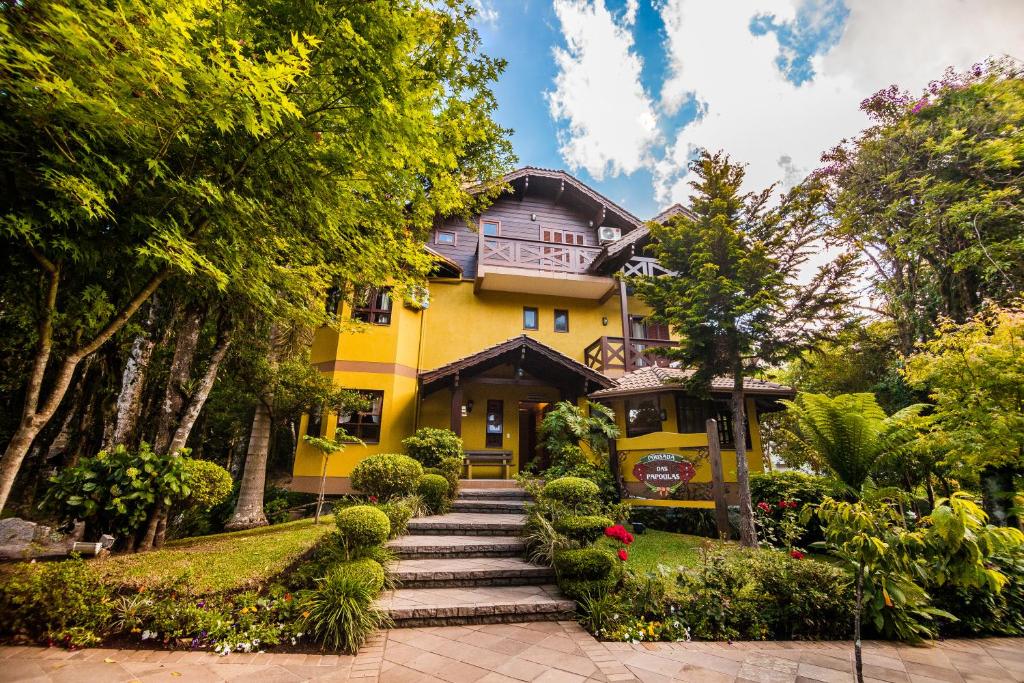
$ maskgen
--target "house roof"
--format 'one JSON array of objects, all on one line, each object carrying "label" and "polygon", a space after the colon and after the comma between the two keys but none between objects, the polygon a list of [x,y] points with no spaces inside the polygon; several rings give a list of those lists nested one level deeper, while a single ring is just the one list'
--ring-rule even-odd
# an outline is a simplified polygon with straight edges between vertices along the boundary
[{"label": "house roof", "polygon": [[[614,386],[591,393],[589,397],[597,399],[640,394],[661,390],[671,390],[686,391],[684,381],[694,374],[692,369],[668,368],[652,366],[627,373],[616,380]],[[778,397],[789,397],[795,395],[795,390],[784,385],[757,379],[744,378],[744,393]],[[717,377],[711,382],[711,393],[726,393],[732,391],[734,380],[730,377]]]},{"label": "house roof", "polygon": [[428,246],[424,246],[425,251],[432,256],[435,262],[435,271],[439,274],[446,276],[458,277],[462,275],[463,270],[462,266],[455,261]]},{"label": "house roof", "polygon": [[[533,177],[539,177],[558,180],[581,195],[605,207],[605,209],[617,215],[622,221],[636,229],[642,228],[643,221],[627,210],[565,171],[560,169],[549,169],[531,166],[525,166],[506,174],[500,179],[500,183],[511,183],[522,178]],[[477,185],[468,189],[470,193],[484,189],[483,185]]]},{"label": "house roof", "polygon": [[[620,239],[606,245],[594,260],[590,269],[595,272],[611,269],[616,270],[621,266],[623,261],[631,257],[634,251],[646,245],[650,239],[650,229],[645,225],[637,229],[629,232]],[[678,203],[675,203],[655,216],[650,222],[663,224],[675,216],[682,214],[693,215],[691,211]]]},{"label": "house roof", "polygon": [[613,380],[564,354],[526,335],[520,335],[481,350],[471,355],[431,370],[419,372],[418,378],[425,394],[452,383],[458,374],[475,375],[499,365],[517,362],[534,370],[535,375],[549,380],[556,385],[572,377],[580,378],[587,386],[591,384],[604,388],[613,387]]}]

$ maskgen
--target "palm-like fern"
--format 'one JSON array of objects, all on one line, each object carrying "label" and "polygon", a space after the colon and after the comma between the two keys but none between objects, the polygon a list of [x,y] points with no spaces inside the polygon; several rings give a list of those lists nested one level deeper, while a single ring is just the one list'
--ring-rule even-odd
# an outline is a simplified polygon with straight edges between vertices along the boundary
[{"label": "palm-like fern", "polygon": [[921,411],[927,406],[923,404],[914,404],[887,417],[872,393],[841,394],[833,398],[823,394],[802,393],[793,401],[781,401],[796,419],[796,433],[789,433],[799,446],[805,449],[815,463],[830,470],[851,489],[858,492],[870,476],[874,473],[881,457],[914,447],[918,437]]}]

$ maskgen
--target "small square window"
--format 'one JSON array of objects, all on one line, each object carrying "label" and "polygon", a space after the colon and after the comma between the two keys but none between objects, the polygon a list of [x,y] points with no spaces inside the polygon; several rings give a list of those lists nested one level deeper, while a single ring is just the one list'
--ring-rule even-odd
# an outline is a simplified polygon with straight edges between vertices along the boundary
[{"label": "small square window", "polygon": [[481,231],[484,236],[488,236],[495,237],[500,235],[500,223],[497,221],[484,220],[481,224]]},{"label": "small square window", "polygon": [[355,299],[352,318],[361,321],[379,325],[390,325],[392,304],[390,287],[382,288],[367,288],[357,292]]},{"label": "small square window", "polygon": [[369,409],[365,411],[352,411],[340,413],[337,420],[337,427],[344,430],[347,435],[356,437],[368,444],[375,444],[380,442],[381,428],[382,408],[384,392],[373,390],[363,390],[359,392],[370,401]]},{"label": "small square window", "polygon": [[456,234],[454,231],[444,230],[438,230],[435,234],[435,244],[441,245],[456,246]]},{"label": "small square window", "polygon": [[537,330],[539,326],[538,321],[538,309],[535,307],[523,307],[523,328],[527,330]]},{"label": "small square window", "polygon": [[568,310],[556,309],[554,311],[554,332],[569,332],[569,314]]}]

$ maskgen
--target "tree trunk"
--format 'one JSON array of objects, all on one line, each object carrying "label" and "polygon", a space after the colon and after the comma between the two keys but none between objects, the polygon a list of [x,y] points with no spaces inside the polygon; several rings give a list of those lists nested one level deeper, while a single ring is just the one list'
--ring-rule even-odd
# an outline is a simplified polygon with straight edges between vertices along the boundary
[{"label": "tree trunk", "polygon": [[154,446],[154,451],[158,453],[168,453],[176,431],[176,427],[187,397],[186,386],[191,378],[191,369],[198,344],[202,325],[203,311],[197,307],[186,312],[176,339],[175,348],[170,368],[163,402],[160,409]]},{"label": "tree trunk", "polygon": [[245,461],[239,495],[234,512],[225,526],[226,531],[252,528],[269,524],[263,512],[263,503],[267,462],[269,451],[271,424],[271,416],[269,408],[265,403],[259,402],[256,407],[252,424],[248,449]]},{"label": "tree trunk", "polygon": [[742,545],[748,547],[757,547],[758,543],[754,522],[750,489],[749,470],[746,454],[746,422],[745,399],[743,388],[743,380],[742,369],[737,363],[734,372],[734,384],[731,402],[736,459],[737,483],[738,487],[740,520],[740,540]]},{"label": "tree trunk", "polygon": [[156,322],[157,305],[155,297],[150,304],[143,332],[136,336],[132,344],[122,375],[121,389],[116,402],[116,412],[109,435],[105,435],[104,448],[110,448],[119,444],[134,445],[139,417],[141,413],[143,389],[156,341],[153,333]]},{"label": "tree trunk", "polygon": [[5,506],[22,463],[34,439],[52,418],[64,397],[80,362],[93,353],[122,328],[137,310],[170,274],[169,268],[158,272],[111,320],[91,341],[68,354],[56,372],[48,397],[41,403],[42,386],[52,350],[53,323],[60,272],[57,266],[37,253],[36,257],[47,271],[49,279],[45,300],[45,309],[39,327],[39,341],[31,373],[27,382],[22,417],[0,460],[0,513]]},{"label": "tree trunk", "polygon": [[178,452],[185,447],[187,440],[215,382],[219,367],[231,345],[231,338],[229,333],[222,333],[213,352],[206,370],[180,417],[178,425],[174,432],[169,445],[168,452],[173,454]]},{"label": "tree trunk", "polygon": [[857,683],[863,683],[862,645],[861,636],[861,617],[863,605],[863,590],[864,568],[862,563],[858,565],[857,578],[855,584],[855,602],[856,604],[854,618],[854,643],[855,671]]}]

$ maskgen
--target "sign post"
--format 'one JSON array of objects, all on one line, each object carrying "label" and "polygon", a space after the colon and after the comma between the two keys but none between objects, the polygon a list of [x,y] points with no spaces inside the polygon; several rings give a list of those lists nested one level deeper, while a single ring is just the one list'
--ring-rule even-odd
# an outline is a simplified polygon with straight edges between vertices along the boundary
[{"label": "sign post", "polygon": [[707,419],[706,428],[708,443],[708,449],[711,467],[713,496],[715,504],[716,518],[716,525],[719,538],[724,539],[729,537],[730,529],[725,491],[723,467],[716,419]]}]

